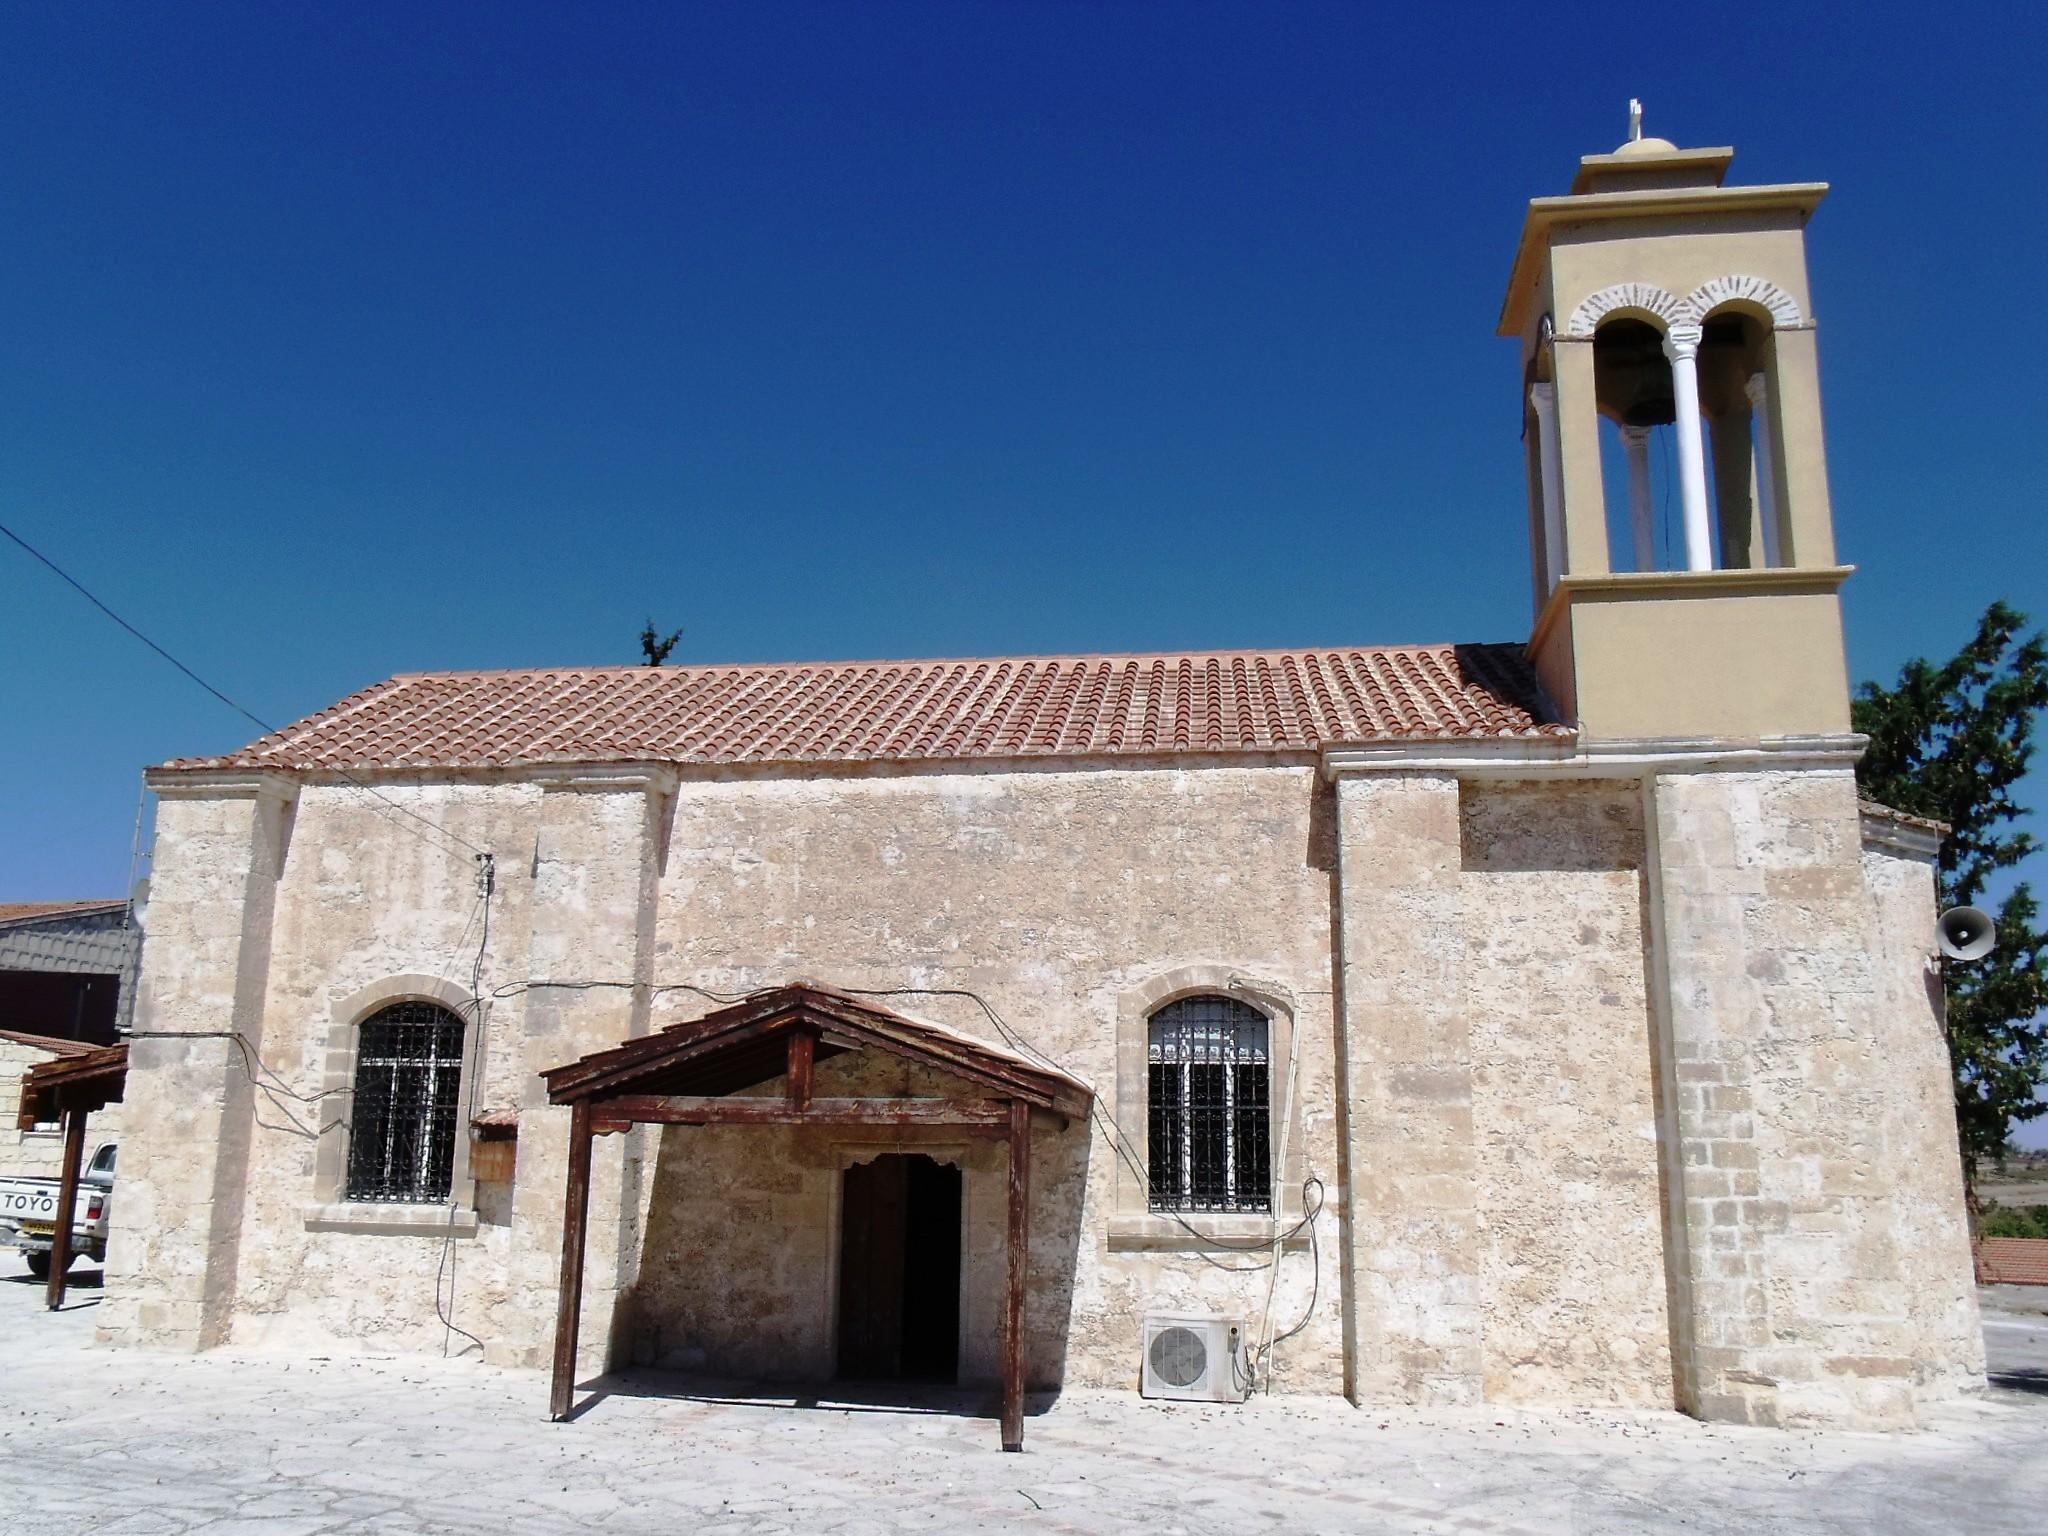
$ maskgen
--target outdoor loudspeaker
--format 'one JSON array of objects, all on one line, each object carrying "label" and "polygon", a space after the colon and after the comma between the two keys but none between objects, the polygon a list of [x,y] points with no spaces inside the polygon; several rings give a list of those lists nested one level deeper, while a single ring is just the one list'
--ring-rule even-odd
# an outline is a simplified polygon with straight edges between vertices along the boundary
[{"label": "outdoor loudspeaker", "polygon": [[1975,907],[1963,906],[1950,909],[1941,914],[1937,923],[1938,944],[1943,954],[1949,958],[1961,961],[1973,961],[1992,952],[1996,939],[1995,925],[1989,915]]}]

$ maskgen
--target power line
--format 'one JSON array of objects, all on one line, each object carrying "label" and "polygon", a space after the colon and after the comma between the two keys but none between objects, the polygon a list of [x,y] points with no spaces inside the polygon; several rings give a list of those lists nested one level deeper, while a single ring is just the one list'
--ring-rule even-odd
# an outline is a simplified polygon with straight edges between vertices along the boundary
[{"label": "power line", "polygon": [[[0,524],[0,533],[86,599],[104,615],[216,699],[257,726],[266,736],[277,734],[278,729],[223,692],[109,606],[74,577],[5,524]],[[485,850],[390,798],[341,768],[329,770],[357,789],[472,854],[483,855]]]}]

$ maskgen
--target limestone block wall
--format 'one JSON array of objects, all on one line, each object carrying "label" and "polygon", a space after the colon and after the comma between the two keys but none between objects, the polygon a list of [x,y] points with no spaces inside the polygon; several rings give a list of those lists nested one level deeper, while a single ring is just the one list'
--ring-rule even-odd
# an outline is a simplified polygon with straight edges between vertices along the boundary
[{"label": "limestone block wall", "polygon": [[1346,1267],[1355,1359],[1349,1390],[1358,1401],[1525,1401],[1669,1405],[1672,1388],[1652,1052],[1644,977],[1642,821],[1632,784],[1464,782],[1449,775],[1370,771],[1338,778],[1343,1031],[1352,1220]]},{"label": "limestone block wall", "polygon": [[1979,1386],[1984,1370],[1982,1335],[1962,1180],[1949,1060],[1944,1037],[1941,977],[1931,942],[1937,913],[1931,849],[1907,851],[1873,836],[1867,821],[1861,864],[1874,908],[1873,953],[1878,956],[1875,1023],[1885,1045],[1897,1102],[1886,1144],[1887,1175],[1893,1182],[1890,1219],[1900,1231],[1899,1251],[1908,1294],[1915,1384],[1927,1395]]},{"label": "limestone block wall", "polygon": [[1673,1397],[1651,1033],[1645,981],[1641,795],[1632,782],[1467,784],[1462,806],[1465,995],[1470,1014],[1477,1177],[1481,1385],[1488,1401],[1601,1403],[1669,1408]]},{"label": "limestone block wall", "polygon": [[[500,881],[487,946],[471,845],[531,853],[539,790],[532,785],[380,786],[380,799],[344,783],[302,787],[275,891],[245,1194],[239,1208],[242,1247],[233,1273],[217,1282],[232,1289],[232,1341],[253,1346],[382,1352],[466,1347],[436,1315],[436,1289],[453,1325],[481,1335],[503,1302],[507,1226],[474,1221],[460,1159],[452,1210],[418,1213],[408,1223],[375,1206],[337,1211],[349,1099],[349,1063],[336,1060],[335,1042],[383,1003],[420,995],[451,1006],[467,996],[480,949],[487,974],[522,965],[530,881]],[[517,1029],[521,1003],[516,998],[491,1010],[482,1024],[484,1069],[475,1102],[514,1074],[504,1036]],[[169,943],[149,949],[144,965],[172,965],[180,949]],[[453,838],[436,837],[404,812],[447,829]],[[163,891],[161,831],[153,898]]]},{"label": "limestone block wall", "polygon": [[1480,1208],[1461,861],[1458,779],[1449,774],[1377,773],[1340,778],[1337,784],[1345,1179],[1350,1201],[1345,1246],[1349,1370],[1345,1388],[1355,1401],[1472,1402],[1481,1396]]},{"label": "limestone block wall", "polygon": [[229,1332],[250,1153],[258,1141],[253,1086],[238,1039],[260,1057],[275,891],[293,823],[294,787],[269,775],[212,783],[202,795],[160,786],[152,892],[164,898],[164,921],[154,925],[141,968],[124,1103],[127,1128],[112,1211],[101,1336],[124,1342],[196,1349],[222,1343]]},{"label": "limestone block wall", "polygon": [[1846,768],[1657,775],[1649,785],[1664,973],[1657,989],[1669,1051],[1672,1218],[1682,1246],[1680,1338],[1691,1354],[1680,1398],[1701,1415],[1770,1424],[1911,1424],[1925,1361],[1968,1362],[1964,1306],[1922,1300],[1919,1249],[1930,1245],[1953,1261],[1953,1225],[1900,1190],[1922,1176],[1906,1170],[1940,1139],[1929,1118],[1948,1091],[1925,1004],[1902,1006],[1911,984],[1904,973],[1926,949],[1884,930],[1879,906],[1892,906],[1895,925],[1906,901],[1875,902],[1866,875],[1855,786]]},{"label": "limestone block wall", "polygon": [[[1318,826],[1314,770],[1301,766],[687,779],[680,785],[658,905],[657,973],[732,994],[800,978],[891,992],[877,1001],[992,1039],[1002,1036],[968,991],[986,1001],[1008,1031],[1096,1086],[1099,1114],[1063,1135],[1037,1131],[1027,1334],[1035,1379],[1055,1361],[1070,1384],[1130,1386],[1137,1380],[1141,1315],[1155,1309],[1233,1314],[1258,1327],[1266,1296],[1268,1251],[1196,1254],[1189,1240],[1113,1236],[1120,1180],[1145,1153],[1116,1136],[1116,1053],[1125,997],[1154,978],[1189,967],[1220,967],[1294,998],[1299,1071],[1296,1140],[1307,1166],[1327,1181],[1332,1199],[1320,1226],[1326,1285],[1308,1329],[1278,1352],[1279,1380],[1286,1388],[1337,1391],[1341,1369],[1339,1311],[1329,1279],[1338,1203],[1330,1016],[1328,832]],[[1283,1255],[1273,1315],[1283,1329],[1308,1312],[1313,1261],[1300,1243]],[[656,1023],[705,1011],[703,999],[669,993],[656,998]],[[770,1312],[765,1325],[800,1338],[803,1320]],[[970,1205],[987,1170],[965,1166]],[[642,1262],[647,1294],[667,1294]],[[695,1147],[704,1133],[682,1132],[673,1141]],[[733,1177],[746,1154],[735,1136]],[[837,1152],[803,1153],[828,1164]]]},{"label": "limestone block wall", "polygon": [[[120,1342],[410,1350],[482,1347],[497,1362],[538,1364],[551,1347],[569,1113],[545,1105],[538,1070],[707,1011],[721,998],[803,978],[870,993],[882,1004],[1051,1058],[1096,1086],[1097,1114],[1035,1135],[1028,1343],[1035,1382],[1132,1386],[1147,1310],[1239,1316],[1254,1337],[1309,1321],[1277,1354],[1277,1386],[1383,1400],[1680,1403],[1703,1413],[1782,1422],[1903,1422],[1915,1396],[1980,1374],[1940,1038],[1922,961],[1931,898],[1923,864],[1863,842],[1846,772],[1672,773],[1632,782],[1460,780],[1450,773],[1343,773],[1324,786],[1310,763],[868,773],[612,769],[353,786],[264,782],[178,786],[163,798],[103,1332]],[[830,1368],[839,1171],[885,1144],[826,1132],[646,1128],[597,1141],[582,1371],[634,1358],[766,1376]],[[1295,1219],[1294,1175],[1322,1180],[1327,1208],[1282,1251],[1267,1324],[1271,1250],[1245,1240],[1245,1219],[1144,1215],[1142,1070],[1144,1011],[1175,994],[1220,986],[1274,1012],[1275,1098],[1291,1098],[1282,1224]],[[354,1026],[383,1000],[428,996],[473,1013],[466,1109],[519,1109],[517,1183],[478,1187],[463,1147],[446,1209],[351,1208],[337,1196]],[[990,1371],[1001,1248],[1000,1156],[970,1144],[944,1150],[964,1168],[967,1210],[965,1371]],[[472,846],[495,855],[487,932]],[[389,801],[448,829],[453,842],[415,830]]]},{"label": "limestone block wall", "polygon": [[[140,1025],[240,1027],[258,1046],[255,1090],[227,1042],[138,1039],[135,1084],[158,1118],[127,1243],[137,1256],[167,1251],[155,1189],[214,1180],[227,1095],[248,1092],[243,1168],[221,1212],[240,1249],[183,1259],[184,1284],[225,1310],[219,1328],[174,1327],[163,1310],[167,1278],[137,1260],[110,1301],[110,1338],[191,1348],[227,1337],[253,1346],[436,1351],[482,1337],[490,1359],[537,1364],[551,1348],[568,1112],[544,1105],[537,1070],[715,1006],[701,991],[734,995],[798,977],[891,991],[887,1005],[1000,1039],[972,991],[1014,1032],[1098,1085],[1102,1114],[1065,1132],[1036,1131],[1029,1338],[1036,1379],[1133,1383],[1141,1314],[1150,1307],[1259,1317],[1267,1294],[1266,1252],[1205,1254],[1110,1234],[1118,1178],[1145,1154],[1114,1135],[1117,1034],[1132,990],[1179,968],[1242,976],[1291,999],[1298,1056],[1293,1160],[1330,1182],[1324,1261],[1336,1229],[1327,830],[1317,831],[1313,769],[1301,767],[781,778],[726,773],[669,785],[654,774],[380,784],[378,800],[346,785],[304,784],[274,846],[256,856],[246,801],[167,798],[161,822],[148,995],[210,999],[183,1016],[154,1003]],[[345,1137],[347,1076],[335,1048],[384,993],[461,999],[479,962],[486,995],[469,1087],[476,1108],[520,1108],[517,1178],[510,1202],[459,1174],[448,1211],[340,1210],[326,1179]],[[673,1171],[743,1190],[771,1164],[773,1134],[643,1130],[597,1141],[582,1369],[641,1351],[682,1359],[693,1310],[672,1237],[693,1218]],[[1277,1356],[1282,1385],[1335,1391],[1341,1360],[1329,1269],[1315,1317]],[[747,1298],[752,1259],[734,1251],[731,1289],[766,1338],[796,1339],[821,1316],[817,1289]],[[981,1148],[967,1151],[972,1273],[1000,1265],[1000,1195]],[[411,829],[392,801],[495,853],[496,885],[485,939],[470,852]],[[1288,1327],[1309,1310],[1313,1260],[1299,1238],[1282,1259],[1274,1326]],[[825,1191],[849,1148],[837,1141],[791,1151]],[[781,1264],[830,1238],[817,1222],[781,1235]],[[205,1050],[201,1083],[164,1053]],[[258,926],[262,962],[227,971]],[[721,1262],[691,1247],[692,1271]]]}]

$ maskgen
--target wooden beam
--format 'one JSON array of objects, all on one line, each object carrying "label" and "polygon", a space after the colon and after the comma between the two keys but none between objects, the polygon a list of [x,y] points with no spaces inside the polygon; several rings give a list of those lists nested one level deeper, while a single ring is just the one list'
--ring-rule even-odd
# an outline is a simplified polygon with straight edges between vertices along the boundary
[{"label": "wooden beam", "polygon": [[1004,1101],[928,1099],[814,1098],[801,1109],[783,1097],[747,1096],[658,1096],[648,1095],[588,1101],[602,1129],[612,1129],[623,1123],[702,1125],[821,1125],[867,1127],[939,1127],[1004,1133],[1011,1119]]},{"label": "wooden beam", "polygon": [[550,1419],[560,1422],[568,1417],[573,1397],[579,1333],[593,1141],[591,1104],[586,1101],[573,1105],[564,1211],[563,1244],[550,1407]]},{"label": "wooden beam", "polygon": [[1026,1360],[1023,1315],[1028,1261],[1030,1157],[1030,1105],[1014,1098],[1008,1105],[1009,1174],[1007,1204],[1007,1280],[1002,1319],[1002,1378],[1001,1433],[1003,1450],[1013,1452],[1022,1450],[1023,1401]]},{"label": "wooden beam", "polygon": [[72,1258],[71,1239],[82,1160],[87,1114],[78,1108],[65,1113],[65,1137],[48,1277],[46,1283],[46,1306],[51,1311],[60,1309],[65,1296],[67,1271]]},{"label": "wooden beam", "polygon": [[800,1111],[807,1110],[811,1104],[813,1071],[817,1036],[811,1031],[799,1029],[791,1032],[788,1039],[787,1074],[787,1101],[792,1108]]}]

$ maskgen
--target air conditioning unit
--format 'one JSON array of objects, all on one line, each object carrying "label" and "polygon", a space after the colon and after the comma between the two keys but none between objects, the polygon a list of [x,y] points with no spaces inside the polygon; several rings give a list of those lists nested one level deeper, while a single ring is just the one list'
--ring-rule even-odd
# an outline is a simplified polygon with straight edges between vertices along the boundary
[{"label": "air conditioning unit", "polygon": [[1144,1316],[1141,1396],[1152,1398],[1240,1403],[1247,1395],[1248,1376],[1242,1358],[1244,1332],[1240,1320],[1220,1317],[1155,1313]]}]

